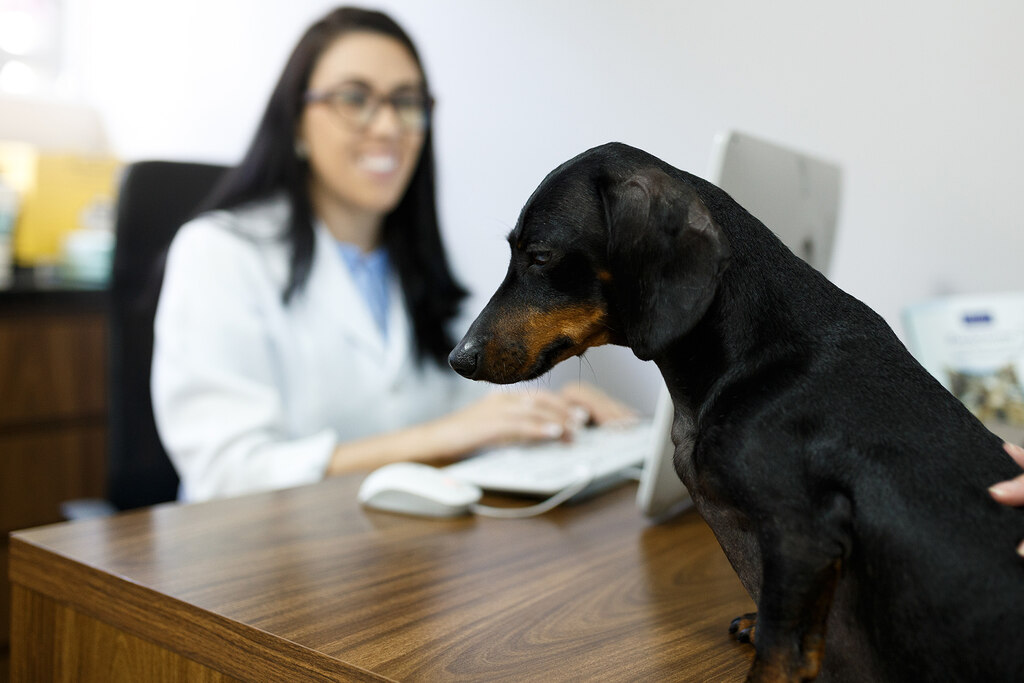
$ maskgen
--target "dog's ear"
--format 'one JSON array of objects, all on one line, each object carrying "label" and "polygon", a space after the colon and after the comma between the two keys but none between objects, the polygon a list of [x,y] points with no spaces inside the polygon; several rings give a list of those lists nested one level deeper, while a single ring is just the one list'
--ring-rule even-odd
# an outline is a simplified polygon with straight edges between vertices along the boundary
[{"label": "dog's ear", "polygon": [[611,278],[611,302],[628,344],[640,359],[650,360],[688,332],[702,318],[715,296],[719,277],[728,264],[730,252],[728,240],[692,186],[656,168],[648,168],[623,179],[606,179],[601,187],[608,233],[608,261]]}]

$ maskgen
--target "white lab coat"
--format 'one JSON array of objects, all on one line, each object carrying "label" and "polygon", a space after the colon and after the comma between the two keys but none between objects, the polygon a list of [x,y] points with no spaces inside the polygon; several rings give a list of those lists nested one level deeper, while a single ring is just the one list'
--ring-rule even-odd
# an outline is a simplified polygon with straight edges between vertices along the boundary
[{"label": "white lab coat", "polygon": [[281,196],[238,210],[204,215],[181,227],[170,248],[156,320],[152,380],[153,407],[160,436],[181,478],[180,498],[192,501],[320,481],[337,443],[390,431],[442,416],[481,395],[480,387],[431,362],[418,367],[413,356],[411,328],[397,278],[391,284],[387,338],[383,338],[325,226],[317,225],[313,264],[307,284],[286,307],[280,298],[288,272],[289,247],[279,237],[289,214],[288,202]]}]

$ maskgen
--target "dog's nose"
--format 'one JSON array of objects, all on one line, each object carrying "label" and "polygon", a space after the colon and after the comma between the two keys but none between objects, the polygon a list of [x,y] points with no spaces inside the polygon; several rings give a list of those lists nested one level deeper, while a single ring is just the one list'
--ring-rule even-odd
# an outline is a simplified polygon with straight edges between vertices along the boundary
[{"label": "dog's nose", "polygon": [[451,367],[462,376],[472,379],[476,373],[478,366],[478,356],[477,345],[471,340],[463,340],[460,344],[456,346],[449,355],[448,360]]}]

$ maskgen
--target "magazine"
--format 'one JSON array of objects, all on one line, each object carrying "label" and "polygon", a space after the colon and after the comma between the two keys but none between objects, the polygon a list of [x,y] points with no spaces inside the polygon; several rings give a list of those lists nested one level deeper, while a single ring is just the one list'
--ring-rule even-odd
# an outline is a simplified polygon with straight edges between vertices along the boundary
[{"label": "magazine", "polygon": [[1024,429],[1024,292],[983,295],[964,295],[921,303],[908,307],[904,313],[909,349],[922,365],[986,424],[1003,424]]}]

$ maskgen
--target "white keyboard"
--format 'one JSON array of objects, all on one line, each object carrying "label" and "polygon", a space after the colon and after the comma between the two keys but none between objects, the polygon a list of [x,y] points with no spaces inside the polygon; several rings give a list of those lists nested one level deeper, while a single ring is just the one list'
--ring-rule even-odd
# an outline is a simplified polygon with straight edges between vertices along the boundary
[{"label": "white keyboard", "polygon": [[449,474],[457,479],[471,483],[487,490],[542,496],[552,495],[582,480],[587,480],[598,484],[631,468],[642,464],[648,451],[654,446],[651,421],[642,421],[636,425],[622,428],[604,427],[578,430],[572,443],[550,442],[535,445],[498,448],[443,468]]}]

